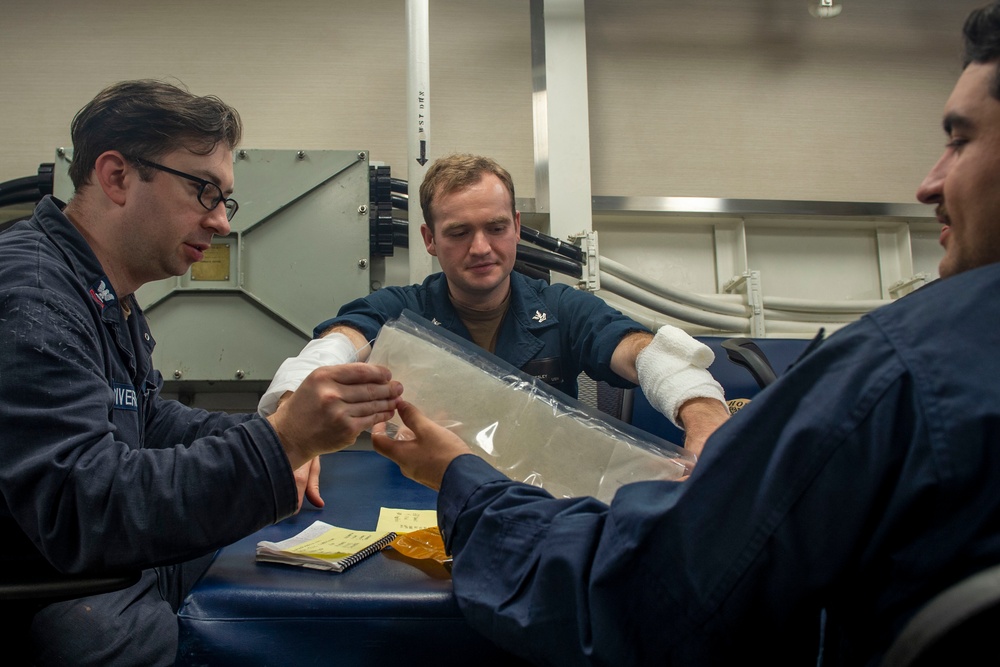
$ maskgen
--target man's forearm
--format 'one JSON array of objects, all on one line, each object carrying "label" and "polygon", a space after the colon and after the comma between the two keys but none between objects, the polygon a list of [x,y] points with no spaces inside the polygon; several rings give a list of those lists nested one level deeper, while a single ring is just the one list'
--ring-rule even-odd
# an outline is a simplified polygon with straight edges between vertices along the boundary
[{"label": "man's forearm", "polygon": [[325,337],[334,333],[339,333],[345,335],[351,342],[357,351],[357,360],[365,362],[370,354],[370,347],[364,335],[357,329],[350,326],[337,324],[332,326],[321,333],[321,337]]},{"label": "man's forearm", "polygon": [[727,406],[715,398],[697,397],[684,402],[678,410],[678,420],[685,433],[684,447],[696,455],[700,456],[706,440],[731,416]]},{"label": "man's forearm", "polygon": [[610,364],[612,370],[621,377],[635,384],[639,382],[638,373],[636,367],[636,362],[639,354],[653,339],[653,334],[645,331],[634,331],[624,336],[615,349]]}]

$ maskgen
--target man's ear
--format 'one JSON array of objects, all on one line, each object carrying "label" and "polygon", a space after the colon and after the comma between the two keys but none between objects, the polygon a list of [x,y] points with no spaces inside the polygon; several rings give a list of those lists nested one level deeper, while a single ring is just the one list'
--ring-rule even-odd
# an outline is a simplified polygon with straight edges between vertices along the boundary
[{"label": "man's ear", "polygon": [[431,256],[436,256],[436,249],[433,236],[433,232],[427,224],[423,223],[420,228],[421,234],[425,243],[426,250]]},{"label": "man's ear", "polygon": [[127,198],[127,191],[132,181],[138,178],[138,173],[126,160],[119,151],[105,151],[96,159],[93,174],[93,179],[100,187],[108,199],[120,206],[124,204]]}]

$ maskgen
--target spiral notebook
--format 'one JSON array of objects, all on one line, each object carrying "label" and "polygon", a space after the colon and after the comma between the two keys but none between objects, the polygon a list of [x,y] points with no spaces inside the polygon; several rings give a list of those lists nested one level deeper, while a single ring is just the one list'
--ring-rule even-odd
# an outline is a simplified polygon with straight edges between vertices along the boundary
[{"label": "spiral notebook", "polygon": [[278,563],[336,572],[342,572],[384,549],[398,536],[396,532],[361,531],[336,527],[321,521],[316,521],[300,533],[280,542],[258,542],[256,549],[256,561]]}]

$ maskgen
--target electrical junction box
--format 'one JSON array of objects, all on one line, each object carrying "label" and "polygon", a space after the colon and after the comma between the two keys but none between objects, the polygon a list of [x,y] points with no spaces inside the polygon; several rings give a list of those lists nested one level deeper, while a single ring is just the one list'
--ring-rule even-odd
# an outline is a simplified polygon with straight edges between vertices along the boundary
[{"label": "electrical junction box", "polygon": [[[144,285],[136,294],[155,338],[154,363],[169,385],[199,382],[243,384],[241,391],[267,384],[282,361],[297,354],[311,338],[314,326],[335,314],[344,303],[368,294],[371,280],[369,250],[369,164],[367,151],[237,149],[234,154],[235,198],[240,205],[227,236],[214,238],[210,251],[184,275]],[[53,194],[67,201],[74,191],[67,172],[71,150],[57,150]]]}]

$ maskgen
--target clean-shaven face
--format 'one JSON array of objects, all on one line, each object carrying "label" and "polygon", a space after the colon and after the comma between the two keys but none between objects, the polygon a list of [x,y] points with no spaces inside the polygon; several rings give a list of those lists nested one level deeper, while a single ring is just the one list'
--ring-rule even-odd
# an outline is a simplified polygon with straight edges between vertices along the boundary
[{"label": "clean-shaven face", "polygon": [[428,253],[437,257],[440,265],[447,278],[452,297],[465,306],[483,310],[495,307],[503,301],[509,289],[509,277],[514,265],[520,230],[519,212],[514,214],[510,194],[499,179],[494,174],[485,174],[478,182],[468,187],[436,197],[432,205],[434,224],[433,234],[426,224],[421,229]]},{"label": "clean-shaven face", "polygon": [[[139,284],[184,274],[194,262],[202,260],[215,235],[227,235],[231,229],[222,204],[209,211],[199,202],[198,195],[201,186],[195,182],[171,173],[154,170],[151,182],[138,182],[131,196],[135,197],[127,228],[123,230],[124,245],[131,276]],[[184,149],[176,150],[160,157],[157,161],[161,165],[216,183],[227,197],[232,193],[234,182],[232,151],[220,145],[209,155],[198,155]]]}]

